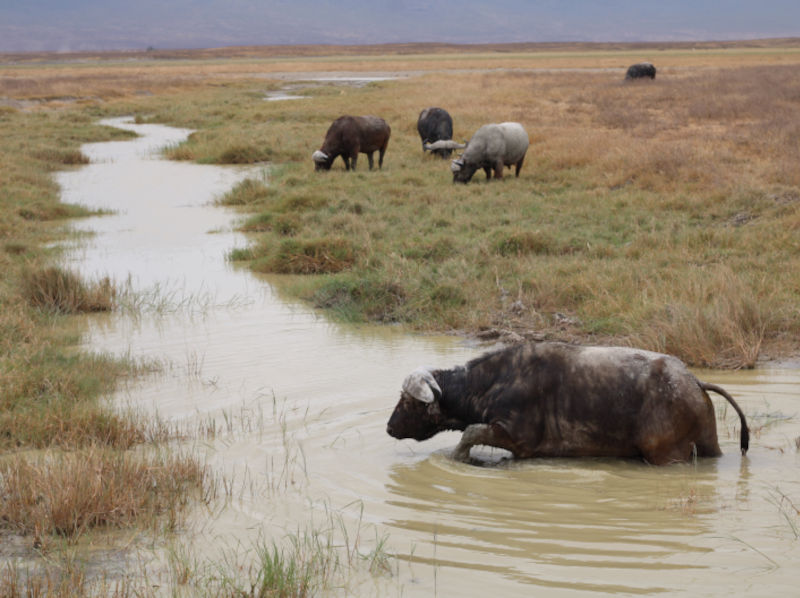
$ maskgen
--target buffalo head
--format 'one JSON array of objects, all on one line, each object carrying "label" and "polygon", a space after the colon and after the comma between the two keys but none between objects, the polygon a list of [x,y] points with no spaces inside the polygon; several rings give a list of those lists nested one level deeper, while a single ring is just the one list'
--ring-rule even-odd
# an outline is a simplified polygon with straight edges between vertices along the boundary
[{"label": "buffalo head", "polygon": [[467,163],[466,164],[462,157],[452,161],[451,166],[451,170],[453,173],[453,183],[457,182],[465,184],[469,182],[477,169],[476,165]]},{"label": "buffalo head", "polygon": [[443,429],[443,420],[438,401],[441,396],[441,389],[429,369],[419,368],[410,374],[404,381],[400,399],[393,412],[387,425],[387,434],[399,439],[412,438],[418,441],[427,440]]},{"label": "buffalo head", "polygon": [[320,150],[316,150],[312,155],[312,159],[315,164],[315,171],[326,170],[330,170],[332,165],[333,161],[329,156]]}]

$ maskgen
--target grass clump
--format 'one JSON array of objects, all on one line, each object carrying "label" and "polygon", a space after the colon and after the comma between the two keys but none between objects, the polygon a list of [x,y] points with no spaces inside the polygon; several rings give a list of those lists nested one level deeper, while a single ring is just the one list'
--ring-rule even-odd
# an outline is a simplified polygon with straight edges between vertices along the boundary
[{"label": "grass clump", "polygon": [[384,322],[401,322],[409,320],[409,315],[406,311],[407,293],[400,284],[383,281],[374,276],[361,277],[361,276],[346,275],[328,279],[313,293],[312,300],[316,307],[328,310],[340,320],[355,322],[373,321]]},{"label": "grass clump", "polygon": [[203,130],[191,134],[186,141],[166,149],[165,156],[170,159],[177,160],[190,160],[205,164],[221,164],[242,165],[270,161],[274,153],[267,138],[252,141],[246,131],[237,127],[235,136],[225,129]]},{"label": "grass clump", "polygon": [[494,243],[494,249],[500,255],[505,257],[526,255],[533,254],[539,254],[543,255],[559,253],[554,241],[549,234],[538,231],[520,231],[498,235]]},{"label": "grass clump", "polygon": [[68,453],[48,453],[36,459],[17,457],[0,464],[0,519],[5,527],[24,535],[37,535],[41,538],[52,535],[62,536],[73,543],[90,529],[129,527],[139,520],[154,521],[156,517],[166,515],[169,527],[174,527],[179,520],[179,513],[188,500],[187,491],[202,485],[205,471],[193,458],[182,456],[143,458],[126,453],[110,452],[105,448],[91,447],[85,450]]},{"label": "grass clump", "polygon": [[266,181],[251,178],[247,178],[237,184],[218,201],[220,205],[245,207],[252,204],[265,202],[275,195],[274,189],[268,185]]},{"label": "grass clump", "polygon": [[109,311],[113,308],[116,291],[109,278],[104,278],[96,283],[86,284],[76,273],[57,267],[48,267],[38,270],[26,271],[23,276],[23,284],[22,293],[30,305],[35,308],[57,313],[72,314],[90,312]]},{"label": "grass clump", "polygon": [[284,274],[316,274],[335,273],[351,268],[356,261],[359,253],[354,243],[344,238],[332,237],[328,238],[305,240],[285,239],[278,244],[273,251],[265,257],[258,260],[255,268],[260,271]]},{"label": "grass clump", "polygon": [[48,163],[53,164],[69,166],[82,165],[90,164],[89,158],[79,150],[69,149],[45,148],[35,152],[35,157]]}]

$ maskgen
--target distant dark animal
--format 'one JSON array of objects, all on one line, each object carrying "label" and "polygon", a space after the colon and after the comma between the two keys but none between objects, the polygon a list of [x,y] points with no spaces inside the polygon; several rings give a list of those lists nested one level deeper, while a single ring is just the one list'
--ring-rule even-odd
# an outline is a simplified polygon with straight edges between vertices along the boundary
[{"label": "distant dark animal", "polygon": [[359,153],[367,154],[370,170],[374,169],[373,154],[377,150],[379,154],[378,164],[381,169],[391,132],[389,125],[381,118],[374,116],[352,116],[346,115],[338,118],[330,125],[321,148],[312,154],[312,158],[315,164],[315,170],[330,170],[332,164],[337,156],[341,156],[345,164],[346,170],[355,170]]},{"label": "distant dark animal", "polygon": [[625,78],[627,80],[646,78],[655,79],[656,75],[656,69],[654,65],[648,62],[642,62],[630,66],[627,70]]},{"label": "distant dark animal", "polygon": [[[421,139],[423,151],[428,150],[428,145],[438,141],[444,141],[451,140],[453,135],[453,123],[450,114],[444,109],[437,107],[430,107],[421,111],[418,118],[417,129]],[[444,159],[449,157],[452,152],[452,148],[444,147],[429,150]]]},{"label": "distant dark animal", "polygon": [[488,181],[494,172],[495,179],[502,179],[504,166],[516,166],[515,174],[518,178],[529,144],[529,139],[527,133],[520,123],[513,122],[507,122],[498,124],[488,124],[479,128],[469,141],[463,154],[451,163],[451,169],[453,173],[453,182],[467,183],[479,167],[484,169]]},{"label": "distant dark animal", "polygon": [[630,348],[581,346],[552,342],[517,345],[487,354],[453,369],[418,369],[405,379],[400,399],[388,423],[387,431],[392,437],[425,440],[444,430],[463,430],[463,435],[452,457],[465,462],[473,445],[485,445],[506,449],[518,458],[545,457],[617,457],[640,458],[654,465],[688,461],[694,457],[720,457],[714,410],[706,390],[721,394],[738,413],[741,423],[740,445],[742,454],[748,450],[749,434],[745,416],[733,398],[720,387],[698,380],[679,359],[663,354]]}]

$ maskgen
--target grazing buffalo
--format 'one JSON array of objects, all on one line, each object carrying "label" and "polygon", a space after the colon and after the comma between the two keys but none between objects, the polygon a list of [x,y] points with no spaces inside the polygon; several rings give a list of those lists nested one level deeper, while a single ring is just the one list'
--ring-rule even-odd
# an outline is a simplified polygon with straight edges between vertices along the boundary
[{"label": "grazing buffalo", "polygon": [[529,139],[527,133],[520,123],[506,122],[505,123],[485,125],[479,128],[469,141],[463,154],[451,163],[451,169],[453,173],[453,182],[468,183],[478,168],[483,168],[488,181],[493,171],[496,179],[502,179],[504,166],[516,166],[515,174],[518,178],[529,143]]},{"label": "grazing buffalo", "polygon": [[740,447],[743,455],[748,450],[749,432],[743,411],[723,388],[698,380],[679,358],[632,348],[579,346],[554,342],[517,345],[490,353],[452,369],[418,369],[405,379],[400,399],[388,423],[387,431],[392,437],[425,440],[444,430],[460,430],[464,432],[452,458],[467,462],[472,445],[485,445],[506,449],[518,458],[545,457],[617,457],[640,458],[654,465],[689,461],[693,456],[710,457],[720,456],[714,409],[706,390],[721,394],[737,412],[741,421]]},{"label": "grazing buffalo", "polygon": [[[421,140],[424,152],[429,149],[428,144],[432,144],[439,141],[444,141],[451,140],[453,135],[453,123],[450,114],[444,109],[437,107],[430,107],[421,111],[418,118],[417,127]],[[453,148],[447,147],[436,147],[438,148],[428,150],[444,159],[450,156]]]},{"label": "grazing buffalo", "polygon": [[656,69],[654,65],[648,62],[642,62],[630,66],[626,72],[625,80],[629,80],[646,78],[655,79],[656,75]]},{"label": "grazing buffalo", "polygon": [[315,170],[330,170],[332,164],[336,157],[341,155],[347,170],[355,170],[359,153],[367,154],[370,170],[374,169],[373,156],[374,151],[379,151],[379,168],[381,168],[391,132],[389,125],[381,118],[374,116],[350,116],[346,115],[340,117],[333,122],[327,132],[322,147],[313,153],[312,158],[315,164]]}]

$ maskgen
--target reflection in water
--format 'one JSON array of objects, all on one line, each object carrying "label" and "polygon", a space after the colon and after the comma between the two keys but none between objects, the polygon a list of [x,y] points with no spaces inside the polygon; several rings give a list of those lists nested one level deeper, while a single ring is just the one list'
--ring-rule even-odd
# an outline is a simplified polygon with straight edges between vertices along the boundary
[{"label": "reflection in water", "polygon": [[[388,534],[390,550],[399,555],[392,576],[377,582],[381,596],[566,596],[606,594],[793,595],[800,545],[792,527],[798,517],[778,498],[784,494],[800,505],[800,461],[793,439],[799,435],[798,371],[769,369],[750,372],[702,372],[700,378],[724,385],[745,409],[754,432],[748,457],[738,455],[735,414],[727,412],[725,401],[715,401],[723,458],[661,469],[625,460],[558,460],[506,461],[489,451],[492,466],[478,467],[453,462],[446,457],[458,440],[458,433],[445,433],[423,443],[393,440],[384,431],[405,374],[419,365],[453,366],[484,350],[448,337],[414,337],[391,327],[333,325],[302,306],[282,300],[275,294],[281,278],[262,280],[225,262],[225,252],[248,241],[232,230],[232,214],[209,204],[249,171],[166,162],[157,158],[157,148],[183,140],[188,131],[113,121],[142,135],[138,140],[84,146],[93,164],[59,176],[65,200],[113,210],[113,215],[85,220],[79,227],[96,234],[71,248],[67,258],[88,277],[108,275],[160,300],[159,307],[134,314],[90,316],[86,344],[91,348],[153,359],[164,365],[164,373],[121,390],[118,400],[189,428],[215,429],[215,436],[194,447],[233,487],[225,510],[197,513],[191,540],[203,556],[218,557],[223,547],[246,546],[262,535],[276,538],[322,521],[327,510],[343,510],[346,521],[376,526],[375,538]],[[375,596],[374,582],[344,590],[342,594]]]},{"label": "reflection in water", "polygon": [[[716,469],[713,463],[703,464],[696,470],[680,466],[665,473],[639,463],[598,460],[566,461],[544,460],[534,463],[512,463],[507,467],[487,470],[458,464],[440,456],[412,464],[393,466],[387,490],[396,497],[389,503],[406,513],[427,514],[425,519],[413,518],[391,522],[395,527],[435,536],[439,550],[446,549],[448,566],[491,570],[518,581],[549,588],[586,589],[609,592],[650,592],[668,589],[653,586],[654,577],[646,574],[634,579],[621,578],[619,570],[685,571],[707,569],[698,556],[711,552],[713,548],[686,543],[690,539],[710,531],[703,518],[677,516],[664,502],[665,496],[679,496],[687,488],[686,475],[703,474],[696,481],[696,490],[708,502],[718,502],[713,483]],[[545,578],[535,573],[544,567],[550,572]]]}]

